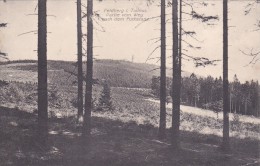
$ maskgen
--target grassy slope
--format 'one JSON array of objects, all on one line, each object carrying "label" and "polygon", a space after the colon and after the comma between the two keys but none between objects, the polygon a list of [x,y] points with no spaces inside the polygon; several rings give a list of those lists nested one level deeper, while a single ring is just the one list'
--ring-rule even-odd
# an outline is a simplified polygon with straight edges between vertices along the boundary
[{"label": "grassy slope", "polygon": [[[181,146],[183,150],[177,153],[172,152],[169,148],[170,140],[158,141],[156,136],[157,130],[159,104],[146,100],[150,97],[148,91],[144,90],[121,88],[112,88],[112,95],[115,110],[106,112],[94,112],[93,116],[92,141],[90,145],[81,140],[80,134],[81,128],[75,124],[75,111],[71,108],[50,108],[52,115],[49,122],[49,129],[50,137],[49,148],[40,147],[40,151],[37,142],[37,138],[34,137],[36,122],[36,115],[32,114],[28,105],[20,105],[13,103],[16,108],[9,108],[11,104],[7,107],[0,107],[0,130],[1,134],[0,153],[0,160],[2,165],[89,165],[170,165],[241,165],[259,162],[259,156],[258,141],[250,137],[242,139],[234,135],[231,139],[232,150],[230,154],[223,154],[218,148],[221,142],[221,137],[211,134],[202,134],[199,132],[205,128],[216,129],[222,129],[221,122],[214,118],[210,118],[182,112],[181,119],[182,130],[181,134],[182,142]],[[237,131],[249,131],[259,133],[259,126],[239,122],[236,124],[231,123],[232,130]],[[95,86],[95,97],[100,93],[100,87]],[[168,139],[171,131],[167,131]],[[60,114],[63,118],[57,118]],[[71,114],[73,117],[66,117]],[[168,120],[171,118],[169,113]],[[191,123],[191,125],[186,124]]]},{"label": "grassy slope", "polygon": [[[259,163],[259,140],[256,139],[260,132],[259,124],[248,123],[241,121],[231,122],[231,131],[238,134],[232,134],[231,142],[232,146],[232,152],[228,155],[221,153],[218,148],[221,142],[221,137],[218,136],[222,128],[222,122],[214,117],[202,116],[192,113],[193,107],[189,112],[183,111],[181,118],[181,126],[182,130],[181,134],[183,151],[176,153],[171,152],[168,148],[169,140],[167,139],[162,142],[158,142],[156,137],[159,115],[159,104],[148,100],[151,98],[149,90],[142,89],[112,88],[112,95],[114,110],[107,112],[94,112],[93,127],[92,134],[93,138],[90,147],[80,139],[80,127],[77,126],[74,118],[68,118],[68,116],[75,117],[76,110],[71,103],[76,98],[76,87],[70,86],[72,81],[66,81],[66,84],[61,81],[66,76],[61,76],[63,70],[59,71],[55,68],[56,72],[61,72],[53,76],[52,83],[58,87],[51,86],[49,95],[50,103],[50,138],[49,149],[46,151],[39,150],[34,134],[36,123],[36,116],[32,113],[36,106],[36,87],[24,84],[12,83],[5,87],[1,87],[1,94],[0,121],[0,165],[244,165],[250,163]],[[94,86],[94,99],[98,99],[101,88],[98,86]],[[171,112],[168,108],[167,120],[170,124],[171,116]],[[240,138],[240,133],[244,133],[245,138]],[[213,131],[213,133],[202,132],[208,130]],[[9,69],[14,71],[13,66]],[[168,130],[168,139],[170,134]]]},{"label": "grassy slope", "polygon": [[[110,81],[111,86],[118,87],[123,87],[146,88],[150,88],[151,80],[152,76],[158,76],[159,74],[158,66],[149,64],[139,63],[134,63],[126,61],[116,60],[96,60],[94,63],[94,77],[100,80],[105,79]],[[9,64],[4,64],[0,65],[1,73],[1,79],[8,80],[21,80],[27,76],[29,81],[36,82],[37,80],[37,67],[36,62],[32,61],[28,61],[28,64],[21,60],[21,63],[14,62],[16,63],[9,62]],[[59,76],[62,82],[66,82],[68,77],[71,79],[76,80],[76,76],[70,76],[70,73],[77,73],[77,69],[74,62],[58,61],[48,61],[49,78],[51,83],[54,82],[58,82],[55,79]],[[14,72],[18,70],[20,72],[21,78],[10,76]],[[171,74],[171,70],[167,70],[167,74],[170,78]],[[182,73],[185,75],[189,75],[189,73]]]},{"label": "grassy slope", "polygon": [[[156,136],[157,132],[157,128],[152,125],[158,121],[158,104],[148,102],[143,104],[142,102],[147,93],[123,88],[114,88],[112,92],[114,101],[115,110],[111,112],[95,112],[93,116],[92,141],[90,145],[81,140],[80,134],[81,128],[75,124],[75,119],[66,117],[61,118],[51,117],[49,123],[49,148],[39,147],[37,140],[34,136],[36,123],[36,115],[29,113],[21,107],[14,108],[0,107],[0,141],[0,161],[1,165],[77,165],[130,165],[196,165],[242,165],[259,162],[259,153],[258,149],[259,141],[248,139],[239,139],[235,137],[231,137],[232,149],[231,154],[223,154],[218,148],[221,142],[221,138],[212,134],[205,135],[198,132],[202,127],[211,127],[209,128],[222,127],[213,124],[217,122],[204,117],[198,117],[188,114],[182,114],[182,126],[186,125],[186,121],[193,123],[193,130],[182,130],[181,134],[182,142],[182,150],[175,153],[169,149],[170,140],[167,139],[162,142],[158,141]],[[56,110],[66,116],[66,111]],[[28,109],[28,106],[23,106],[24,109]],[[168,139],[170,134],[167,130]],[[128,95],[125,95],[126,91]]]}]

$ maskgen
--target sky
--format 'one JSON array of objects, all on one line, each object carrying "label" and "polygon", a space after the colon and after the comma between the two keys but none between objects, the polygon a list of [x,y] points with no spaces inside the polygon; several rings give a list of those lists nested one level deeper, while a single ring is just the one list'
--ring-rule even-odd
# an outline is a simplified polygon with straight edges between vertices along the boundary
[{"label": "sky", "polygon": [[[94,11],[100,15],[94,18],[94,57],[98,59],[107,59],[134,60],[134,62],[141,63],[159,64],[158,58],[160,54],[160,43],[157,38],[160,37],[160,13],[159,0],[152,4],[147,5],[147,1],[135,0],[131,1],[127,0],[107,0],[102,2],[94,1]],[[199,3],[194,3],[193,7],[196,12],[201,14],[217,16],[220,19],[206,23],[194,19],[191,19],[189,15],[183,13],[183,29],[186,31],[196,31],[195,39],[188,36],[183,36],[183,48],[189,52],[183,51],[190,56],[202,56],[207,58],[220,60],[216,66],[201,67],[196,68],[192,61],[183,60],[183,70],[203,76],[211,75],[217,77],[222,76],[222,58],[223,54],[222,47],[222,2],[216,0],[212,1],[205,1],[208,6],[204,6]],[[249,52],[252,48],[254,52],[260,52],[260,31],[255,31],[257,20],[260,20],[260,4],[254,5],[248,15],[245,15],[246,5],[253,1],[230,1],[229,5],[229,78],[231,81],[236,73],[240,81],[251,80],[251,79],[260,80],[260,62],[253,65],[246,66],[252,58],[243,54],[239,51]],[[8,27],[0,30],[0,51],[7,52],[10,60],[23,59],[37,59],[37,33],[22,34],[29,31],[37,31],[37,1],[33,0],[10,0],[5,3],[0,0],[0,22],[8,22]],[[76,14],[76,0],[48,0],[47,5],[47,14],[49,15],[47,20],[48,32],[48,59],[54,60],[77,61],[77,55]],[[166,29],[167,33],[167,66],[171,68],[172,42],[171,29],[171,7],[167,8],[167,25]],[[186,42],[190,43],[195,46],[201,47],[201,49],[192,49],[187,46]],[[191,12],[190,7],[186,5],[182,8],[185,13]],[[82,20],[84,34],[85,33],[87,24],[85,19]],[[120,18],[124,18],[124,20],[116,20],[118,13]],[[139,20],[149,18],[147,22]],[[146,61],[150,55],[151,60]],[[84,6],[82,11],[85,12]],[[83,42],[84,46],[87,44]]]}]

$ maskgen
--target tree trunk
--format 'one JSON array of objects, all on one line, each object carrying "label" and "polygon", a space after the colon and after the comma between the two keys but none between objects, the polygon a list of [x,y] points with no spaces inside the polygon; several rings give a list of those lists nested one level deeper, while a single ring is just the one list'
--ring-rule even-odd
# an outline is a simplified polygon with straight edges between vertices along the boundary
[{"label": "tree trunk", "polygon": [[178,78],[178,82],[179,86],[178,91],[180,100],[179,98],[179,106],[181,102],[180,103],[181,99],[181,92],[182,74],[181,76],[182,72],[181,74],[182,70],[182,0],[180,0],[179,9],[180,9],[179,14],[180,18],[179,16],[179,55],[178,59],[179,61]]},{"label": "tree trunk", "polygon": [[173,91],[172,98],[173,103],[172,112],[172,147],[176,149],[178,149],[180,145],[179,141],[179,137],[180,117],[180,88],[179,69],[179,65],[178,46],[178,1],[176,0],[172,0],[172,22],[173,42],[173,70],[172,93]]},{"label": "tree trunk", "polygon": [[83,136],[86,137],[90,138],[91,126],[91,119],[92,99],[92,92],[93,72],[93,19],[92,21],[93,13],[93,0],[88,0],[87,3],[87,63],[86,84],[85,103],[85,110],[83,128]]},{"label": "tree trunk", "polygon": [[47,81],[47,31],[46,10],[46,0],[38,0],[38,133],[39,141],[41,145],[46,145],[48,138],[48,102]]},{"label": "tree trunk", "polygon": [[197,107],[197,97],[194,97],[194,106]]},{"label": "tree trunk", "polygon": [[161,0],[161,64],[160,83],[160,118],[159,131],[158,135],[159,139],[161,139],[165,138],[166,122],[166,82],[166,34],[165,36],[166,31],[166,27],[165,8],[165,0]]},{"label": "tree trunk", "polygon": [[78,44],[77,42],[78,56],[78,76],[77,74],[78,80],[78,98],[77,103],[78,109],[78,113],[77,117],[78,121],[81,121],[83,118],[83,78],[82,61],[82,27],[81,4],[81,0],[77,0],[77,36]]},{"label": "tree trunk", "polygon": [[230,99],[230,113],[234,112],[233,111],[233,102],[231,98]]},{"label": "tree trunk", "polygon": [[245,115],[247,115],[247,101],[245,101]]},{"label": "tree trunk", "polygon": [[223,145],[222,145],[224,150],[228,150],[229,148],[229,108],[230,110],[229,103],[229,91],[228,72],[228,0],[223,0]]},{"label": "tree trunk", "polygon": [[[260,107],[260,95],[259,97],[258,95],[258,100],[256,106],[256,112],[257,110],[256,114],[257,112],[257,117],[259,117]],[[259,95],[259,93],[257,94]]]},{"label": "tree trunk", "polygon": [[237,104],[235,100],[235,103],[232,104],[235,106],[233,106],[235,110],[235,113],[237,113]]},{"label": "tree trunk", "polygon": [[232,111],[232,103],[231,94],[229,92],[229,108],[230,114]]}]

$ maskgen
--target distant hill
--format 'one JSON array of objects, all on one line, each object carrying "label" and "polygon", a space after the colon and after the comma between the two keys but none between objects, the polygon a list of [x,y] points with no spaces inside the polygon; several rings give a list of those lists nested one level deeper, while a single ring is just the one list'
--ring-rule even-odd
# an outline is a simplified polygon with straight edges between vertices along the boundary
[{"label": "distant hill", "polygon": [[[94,78],[100,80],[107,79],[113,87],[120,87],[143,88],[150,88],[151,80],[153,76],[159,76],[160,72],[159,66],[150,64],[142,63],[133,63],[128,61],[118,60],[94,60]],[[76,62],[62,61],[56,61],[50,60],[52,61],[48,61],[48,70],[51,76],[53,71],[60,71],[58,76],[62,77],[66,77],[64,76],[70,77],[70,81],[76,80],[77,70],[77,66]],[[24,70],[28,71],[37,72],[37,61],[29,60],[24,60],[20,61],[12,61],[1,63],[2,65],[13,64],[12,66],[19,70]],[[167,77],[171,77],[173,72],[169,69],[167,69]],[[183,72],[183,76],[189,76],[190,73]],[[86,65],[84,62],[84,71]],[[28,65],[24,65],[24,63],[28,63]],[[51,78],[53,79],[57,76],[55,76]]]}]

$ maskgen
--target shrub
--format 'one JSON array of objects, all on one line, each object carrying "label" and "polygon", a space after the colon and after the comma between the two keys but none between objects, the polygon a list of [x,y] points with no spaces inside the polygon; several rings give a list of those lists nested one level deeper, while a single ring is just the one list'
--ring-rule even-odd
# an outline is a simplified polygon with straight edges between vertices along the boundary
[{"label": "shrub", "polygon": [[205,109],[208,109],[214,111],[217,115],[217,120],[218,118],[218,113],[222,111],[223,111],[223,101],[221,100],[213,102],[212,102],[205,104],[204,103],[202,107]]},{"label": "shrub", "polygon": [[7,86],[8,84],[8,82],[3,80],[0,80],[0,87]]},{"label": "shrub", "polygon": [[25,99],[28,92],[24,90],[20,84],[12,83],[9,84],[9,85],[1,87],[0,90],[0,98],[4,103],[4,101],[7,102],[15,103],[19,102],[23,102]]},{"label": "shrub", "polygon": [[231,126],[232,130],[236,130],[239,131],[241,126],[240,125],[240,115],[236,113],[234,113],[233,116],[233,118],[231,122]]},{"label": "shrub", "polygon": [[206,109],[212,110],[217,113],[222,111],[223,103],[223,101],[221,100],[219,101],[212,102],[205,104],[203,104],[203,108]]},{"label": "shrub", "polygon": [[49,104],[51,107],[58,108],[68,108],[72,105],[71,98],[73,98],[72,94],[67,93],[66,91],[60,90],[51,90],[53,91],[49,91],[48,96]]},{"label": "shrub", "polygon": [[74,108],[78,108],[78,99],[79,98],[75,97],[71,99],[71,103]]}]

